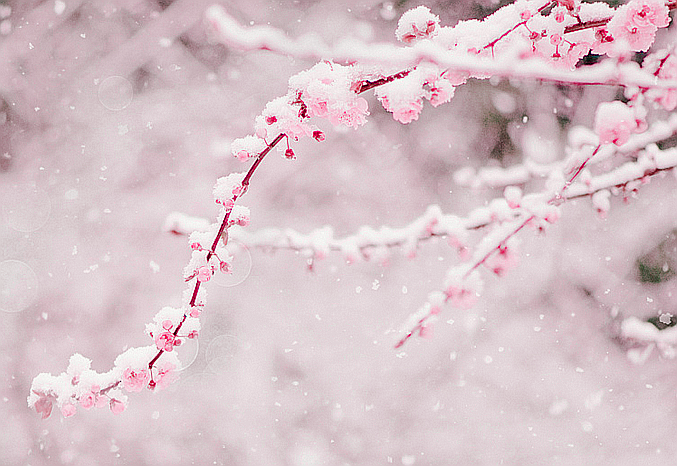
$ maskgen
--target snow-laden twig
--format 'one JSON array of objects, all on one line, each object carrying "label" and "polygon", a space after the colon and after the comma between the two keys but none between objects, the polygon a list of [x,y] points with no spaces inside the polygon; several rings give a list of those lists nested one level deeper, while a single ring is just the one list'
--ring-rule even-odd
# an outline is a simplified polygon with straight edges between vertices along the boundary
[{"label": "snow-laden twig", "polygon": [[[244,50],[266,50],[295,57],[316,60],[330,60],[342,63],[358,63],[393,67],[408,70],[425,61],[454,72],[477,77],[495,76],[545,81],[566,84],[591,85],[613,85],[627,87],[666,89],[677,89],[677,79],[660,79],[642,70],[635,62],[619,63],[608,61],[572,70],[560,68],[538,58],[527,58],[507,52],[496,56],[488,56],[457,49],[451,49],[433,40],[422,40],[409,47],[401,47],[386,43],[368,44],[353,37],[344,39],[333,45],[326,44],[316,36],[303,36],[295,40],[287,37],[285,33],[270,26],[243,27],[227,13],[222,6],[214,5],[207,10],[206,17],[213,28],[219,41],[230,46]],[[506,36],[516,28],[509,17],[486,28],[477,27],[474,31],[486,38],[485,45],[478,48],[488,47]],[[607,16],[594,23],[590,22],[587,27],[604,26],[612,16]],[[552,2],[541,2],[534,10],[548,6]],[[571,32],[581,31],[581,27],[577,24],[570,27]],[[407,71],[391,74],[391,76],[406,75]],[[669,8],[677,8],[677,3],[669,2]],[[490,34],[503,31],[490,40]]]},{"label": "snow-laden twig", "polygon": [[[594,153],[580,164],[572,177],[554,197],[547,191],[524,197],[520,202],[523,206],[540,206],[537,211],[527,207],[523,210],[517,209],[515,217],[502,223],[483,238],[475,250],[471,260],[458,266],[452,267],[448,273],[445,291],[432,292],[427,302],[417,311],[409,316],[396,333],[397,337],[396,348],[400,347],[413,336],[417,334],[426,335],[428,327],[434,322],[444,303],[450,302],[455,307],[463,308],[472,307],[482,285],[477,270],[481,265],[487,265],[490,270],[499,275],[504,273],[510,261],[510,254],[509,240],[528,225],[538,221],[539,229],[557,219],[558,214],[553,211],[543,210],[544,202],[548,205],[556,206],[569,200],[591,196],[599,212],[605,214],[608,209],[608,195],[613,192],[618,193],[636,190],[653,176],[677,168],[677,148],[661,150],[654,144],[650,144],[639,156],[637,161],[626,163],[610,171],[585,180],[575,182]],[[600,193],[608,194],[599,200],[594,197]],[[496,257],[500,259],[489,264],[489,260]]]},{"label": "snow-laden twig", "polygon": [[[564,168],[562,161],[545,164],[539,164],[527,159],[525,162],[507,167],[482,167],[478,169],[470,167],[465,167],[454,173],[454,180],[458,185],[475,189],[488,188],[503,188],[507,186],[520,185],[532,180],[545,178],[554,171],[560,171]],[[625,144],[617,147],[603,147],[598,155],[591,163],[595,164],[606,160],[616,154],[630,154],[648,146],[671,137],[677,133],[677,114],[672,114],[667,120],[654,122],[644,133],[633,134]],[[569,144],[575,147],[584,142],[595,141],[596,135],[591,130],[582,127],[572,128],[569,137]]]},{"label": "snow-laden twig", "polygon": [[[466,241],[468,233],[488,226],[496,222],[505,221],[518,216],[510,207],[504,198],[497,198],[487,205],[473,209],[466,218],[444,213],[438,205],[429,205],[425,213],[401,228],[384,226],[377,229],[367,226],[361,227],[356,233],[340,238],[335,237],[332,226],[326,226],[304,233],[291,229],[265,228],[254,232],[235,226],[229,230],[229,238],[238,242],[249,248],[257,248],[264,251],[291,250],[297,251],[308,257],[321,258],[331,251],[341,253],[348,262],[361,258],[367,261],[373,257],[372,250],[377,252],[376,256],[382,259],[384,249],[402,249],[405,255],[411,256],[421,242],[437,237],[450,238],[450,244],[467,253],[468,245]],[[651,143],[636,161],[630,161],[614,169],[571,184],[567,188],[563,202],[593,195],[604,190],[610,190],[617,194],[632,192],[649,179],[663,172],[674,169],[677,165],[677,149],[660,150]],[[173,212],[167,216],[163,226],[163,231],[179,235],[187,235],[196,230],[205,230],[209,225],[208,220],[178,212]],[[552,195],[547,191],[524,195],[521,202],[527,205],[542,201]],[[619,152],[628,148],[621,145]]]}]

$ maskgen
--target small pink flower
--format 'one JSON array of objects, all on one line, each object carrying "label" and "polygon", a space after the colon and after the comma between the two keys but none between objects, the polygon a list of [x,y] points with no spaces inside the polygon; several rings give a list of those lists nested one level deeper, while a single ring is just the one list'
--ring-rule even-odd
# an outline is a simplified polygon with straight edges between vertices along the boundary
[{"label": "small pink flower", "polygon": [[118,415],[122,413],[125,409],[126,407],[124,403],[120,401],[115,399],[111,399],[109,404],[110,408],[113,413],[113,414]]},{"label": "small pink flower", "polygon": [[189,315],[191,317],[197,318],[200,314],[200,310],[199,308],[194,306],[195,307],[191,307]]},{"label": "small pink flower", "polygon": [[123,374],[123,383],[126,390],[130,392],[137,392],[142,391],[147,384],[150,375],[147,369],[143,369],[139,371],[135,371],[128,367]]},{"label": "small pink flower", "polygon": [[421,338],[428,339],[432,339],[434,336],[434,327],[430,324],[421,327],[419,331],[419,335]]},{"label": "small pink flower", "polygon": [[190,246],[192,250],[200,250],[201,248],[200,244],[196,242],[192,242]]},{"label": "small pink flower", "polygon": [[168,332],[164,332],[160,334],[155,338],[156,347],[160,350],[168,352],[171,352],[173,349],[175,337],[172,333]]},{"label": "small pink flower", "polygon": [[564,63],[571,70],[575,69],[577,64],[580,59],[587,55],[591,48],[591,45],[585,42],[581,42],[572,45],[567,52],[564,57]]},{"label": "small pink flower", "polygon": [[68,403],[61,407],[61,410],[62,414],[65,418],[70,417],[76,414],[76,406],[70,403]]},{"label": "small pink flower", "polygon": [[562,37],[560,34],[553,34],[550,38],[550,42],[551,44],[556,46],[562,43],[563,38]]},{"label": "small pink flower", "polygon": [[241,161],[245,161],[249,159],[250,158],[250,154],[247,151],[243,150],[239,150],[235,155],[237,159]]},{"label": "small pink flower", "polygon": [[528,10],[523,10],[520,14],[520,18],[525,21],[531,18],[532,15],[530,11]]},{"label": "small pink flower", "polygon": [[194,339],[198,337],[198,332],[194,330],[192,330],[187,336],[187,338],[192,339]]},{"label": "small pink flower", "polygon": [[211,268],[205,265],[201,266],[197,269],[197,280],[201,282],[206,282],[210,280],[212,276],[212,272]]},{"label": "small pink flower", "polygon": [[162,322],[162,328],[166,330],[170,330],[173,326],[173,324],[170,320],[166,320]]},{"label": "small pink flower", "polygon": [[639,27],[646,27],[650,25],[657,27],[666,27],[670,24],[669,10],[663,1],[657,0],[633,0],[627,4],[628,6],[628,13],[633,23]]},{"label": "small pink flower", "polygon": [[595,122],[595,131],[599,136],[601,144],[605,144],[612,143],[620,146],[628,141],[630,135],[634,132],[637,127],[633,110],[625,104],[619,101],[600,103],[596,111]]},{"label": "small pink flower", "polygon": [[92,408],[96,403],[96,397],[95,393],[91,392],[89,392],[81,396],[79,400],[80,404],[83,408],[88,410]]},{"label": "small pink flower", "polygon": [[220,268],[221,272],[230,274],[231,272],[232,274],[232,268],[230,264],[224,261],[221,261],[220,264]]},{"label": "small pink flower", "polygon": [[469,309],[473,307],[477,300],[476,293],[469,289],[455,285],[449,285],[445,291],[448,301],[452,306],[463,309]]},{"label": "small pink flower", "polygon": [[51,396],[52,395],[48,396],[44,394],[36,393],[36,394],[40,395],[39,401],[35,402],[34,407],[37,413],[40,414],[42,419],[47,419],[51,414],[53,406],[53,402],[55,401],[55,397]]},{"label": "small pink flower", "polygon": [[174,372],[176,368],[172,363],[166,362],[161,369],[158,370],[158,374],[155,378],[155,387],[159,389],[166,388],[173,380],[174,376]]},{"label": "small pink flower", "polygon": [[579,3],[580,3],[580,0],[557,0],[558,5],[566,8],[571,11],[577,8]]},{"label": "small pink flower", "polygon": [[325,140],[325,136],[323,132],[318,130],[314,131],[312,136],[316,141],[321,142]]},{"label": "small pink flower", "polygon": [[287,148],[285,152],[285,157],[288,159],[295,159],[296,157],[293,150],[291,148]]},{"label": "small pink flower", "polygon": [[411,121],[417,120],[423,106],[422,101],[418,99],[394,110],[393,111],[393,118],[403,124],[407,124],[413,122]]}]

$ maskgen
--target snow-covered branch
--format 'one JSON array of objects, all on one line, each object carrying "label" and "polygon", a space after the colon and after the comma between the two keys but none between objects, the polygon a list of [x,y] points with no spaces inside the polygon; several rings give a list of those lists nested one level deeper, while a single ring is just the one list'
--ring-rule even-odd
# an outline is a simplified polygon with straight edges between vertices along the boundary
[{"label": "snow-covered branch", "polygon": [[[564,162],[560,161],[547,164],[539,164],[528,159],[522,163],[506,167],[495,166],[476,169],[472,167],[465,167],[454,172],[454,180],[456,184],[473,189],[490,188],[502,188],[513,185],[521,185],[535,179],[543,179],[553,172],[564,169]],[[669,138],[677,133],[677,115],[673,114],[667,120],[654,122],[645,132],[631,135],[629,139],[625,144],[616,147],[610,146],[602,147],[597,157],[590,162],[592,166],[608,159],[616,154],[623,155],[629,155],[652,144]],[[595,141],[596,135],[589,129],[582,127],[571,128],[569,135],[569,145],[574,148],[584,143],[590,143]]]},{"label": "snow-covered branch", "polygon": [[[410,70],[423,63],[430,63],[454,73],[479,78],[487,78],[491,76],[536,80],[567,84],[592,85],[611,85],[642,88],[677,89],[677,79],[659,79],[643,70],[634,62],[619,63],[607,61],[574,69],[576,62],[586,54],[571,45],[570,52],[576,56],[562,66],[553,66],[553,62],[537,54],[525,54],[524,43],[514,44],[525,37],[531,37],[527,21],[543,17],[538,13],[553,2],[517,2],[503,8],[482,22],[461,22],[455,27],[440,28],[439,33],[429,35],[407,47],[397,46],[388,43],[368,44],[351,37],[332,45],[324,43],[318,36],[302,36],[295,40],[287,37],[285,33],[269,26],[243,27],[227,13],[223,7],[215,5],[208,9],[206,15],[216,34],[217,39],[227,45],[244,50],[264,50],[305,59],[374,65]],[[563,18],[561,35],[589,32],[594,29],[603,30],[613,15],[613,10],[600,9],[587,11],[586,4],[581,4],[584,13],[579,12],[578,21]],[[529,48],[542,41],[540,37],[526,42]],[[510,43],[510,47],[500,48],[500,39]],[[593,39],[585,35],[586,43],[589,51]],[[675,8],[677,4],[673,2],[667,4],[670,9]],[[481,51],[492,49],[490,55]],[[402,74],[407,75],[407,71],[390,75]],[[503,53],[494,53],[496,48]],[[520,39],[511,37],[519,34]]]}]

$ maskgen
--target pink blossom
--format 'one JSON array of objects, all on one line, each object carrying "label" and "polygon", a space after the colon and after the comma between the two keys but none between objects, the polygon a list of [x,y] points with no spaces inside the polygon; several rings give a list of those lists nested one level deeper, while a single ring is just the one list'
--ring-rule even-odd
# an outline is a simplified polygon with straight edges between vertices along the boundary
[{"label": "pink blossom", "polygon": [[150,377],[150,375],[147,369],[143,369],[139,371],[135,371],[128,367],[123,374],[123,383],[126,390],[130,392],[137,392],[142,391],[147,384],[147,382]]},{"label": "pink blossom", "polygon": [[198,307],[192,306],[194,307],[191,307],[189,315],[192,317],[196,318],[199,317],[200,313],[200,309]]},{"label": "pink blossom", "polygon": [[461,286],[455,285],[448,285],[445,291],[449,302],[452,306],[463,309],[468,309],[473,307],[477,300],[476,294],[471,290]]},{"label": "pink blossom", "polygon": [[637,126],[633,110],[625,104],[619,101],[601,103],[597,108],[595,119],[595,131],[598,135],[600,139],[600,144],[604,144],[613,143],[620,146],[628,141],[629,137],[635,130]]},{"label": "pink blossom", "polygon": [[97,395],[91,391],[89,392],[84,394],[79,398],[80,404],[83,408],[88,410],[92,408],[96,403],[96,399]]},{"label": "pink blossom", "polygon": [[576,66],[580,59],[587,55],[591,48],[590,44],[585,42],[581,42],[572,45],[564,56],[564,60],[563,62],[569,69],[573,70]]},{"label": "pink blossom", "polygon": [[437,33],[439,22],[439,17],[431,13],[428,7],[420,6],[404,13],[400,19],[396,31],[396,35],[397,39],[407,44],[411,43],[417,40],[430,37]]},{"label": "pink blossom", "polygon": [[170,362],[166,362],[158,372],[157,376],[155,378],[155,385],[158,389],[162,389],[167,387],[173,381],[174,377],[174,373],[176,366]]},{"label": "pink blossom", "polygon": [[197,280],[201,282],[206,282],[210,280],[212,276],[212,272],[211,268],[205,265],[198,267],[197,271]]},{"label": "pink blossom", "polygon": [[70,417],[76,414],[76,406],[70,403],[67,403],[61,407],[61,410],[62,414],[65,418]]},{"label": "pink blossom", "polygon": [[393,118],[403,124],[407,124],[417,119],[423,107],[422,100],[418,99],[410,102],[400,103],[393,105],[386,96],[380,97],[385,109],[393,113]]},{"label": "pink blossom", "polygon": [[613,55],[615,44],[614,38],[606,27],[596,28],[594,35],[594,40],[591,45],[591,49],[593,53],[598,54],[602,54]]},{"label": "pink blossom", "polygon": [[494,272],[496,275],[501,276],[508,270],[514,267],[517,262],[517,258],[512,249],[505,246],[498,248],[498,252],[489,257],[486,261],[484,265]]},{"label": "pink blossom", "polygon": [[[673,80],[677,79],[677,57],[673,54],[666,56],[663,52],[662,54],[653,54],[645,58],[643,64],[643,68],[651,72],[660,79]],[[677,108],[677,89],[664,89],[654,88],[648,90],[645,94],[648,100],[655,102],[662,106],[666,111],[671,111]]]},{"label": "pink blossom", "polygon": [[117,415],[122,413],[126,408],[126,407],[124,403],[120,401],[115,399],[111,399],[109,405],[110,405],[110,409],[112,413]]},{"label": "pink blossom", "polygon": [[220,270],[221,272],[229,274],[232,273],[232,266],[228,263],[224,261],[221,261],[220,264]]},{"label": "pink blossom", "polygon": [[628,15],[633,23],[639,27],[643,27],[654,26],[659,28],[668,26],[670,22],[669,9],[662,0],[633,0],[627,4],[628,11]]},{"label": "pink blossom", "polygon": [[37,393],[40,397],[35,403],[34,407],[37,413],[40,414],[42,419],[47,419],[51,415],[53,404],[55,400],[54,396]]},{"label": "pink blossom", "polygon": [[580,0],[557,0],[558,5],[566,8],[571,11],[572,11],[578,8],[580,3]]},{"label": "pink blossom", "polygon": [[419,335],[421,338],[428,339],[432,339],[434,336],[434,328],[432,324],[428,324],[421,327],[419,331]]},{"label": "pink blossom", "polygon": [[288,159],[295,159],[296,157],[293,150],[291,148],[287,148],[285,152],[285,157]]},{"label": "pink blossom", "polygon": [[449,81],[445,79],[439,79],[431,86],[431,90],[429,98],[430,103],[435,107],[445,103],[449,102],[453,96],[455,92],[455,87],[451,85]]},{"label": "pink blossom", "polygon": [[156,336],[155,339],[156,347],[160,350],[168,352],[171,352],[173,349],[175,341],[175,336],[170,332],[163,332]]},{"label": "pink blossom", "polygon": [[652,45],[658,27],[666,27],[670,21],[668,14],[668,8],[659,0],[632,0],[631,2],[618,8],[608,24],[608,30],[617,41],[622,40],[626,41],[633,51],[646,51]]},{"label": "pink blossom", "polygon": [[330,119],[333,124],[342,124],[346,126],[356,128],[366,123],[366,116],[369,115],[367,101],[361,97],[357,97],[344,108],[334,113]]}]

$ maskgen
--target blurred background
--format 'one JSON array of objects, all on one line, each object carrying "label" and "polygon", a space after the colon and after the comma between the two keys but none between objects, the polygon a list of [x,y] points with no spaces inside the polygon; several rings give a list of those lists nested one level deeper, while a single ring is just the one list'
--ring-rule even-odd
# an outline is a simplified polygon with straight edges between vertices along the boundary
[{"label": "blurred background", "polygon": [[[386,333],[419,307],[429,291],[441,288],[445,270],[459,259],[444,240],[424,242],[413,260],[394,250],[387,266],[374,263],[347,264],[337,255],[315,263],[311,271],[304,257],[292,251],[245,251],[236,257],[234,278],[210,284],[200,340],[181,348],[182,378],[165,391],[131,394],[128,410],[116,417],[107,410],[83,411],[65,420],[57,411],[46,421],[25,406],[31,379],[40,372],[61,373],[76,351],[92,359],[94,369],[106,372],[123,349],[150,344],[143,327],[161,307],[181,303],[183,267],[191,255],[185,238],[161,232],[166,215],[174,211],[211,219],[218,213],[210,192],[216,178],[245,168],[227,151],[231,140],[251,133],[254,119],[268,101],[286,92],[288,77],[314,64],[262,51],[244,54],[210,42],[202,13],[216,0],[18,0],[0,2],[0,302],[1,347],[0,463],[4,465],[379,465],[674,464],[677,394],[676,364],[653,353],[642,366],[630,363],[618,331],[619,318],[632,315],[656,322],[659,315],[674,314],[677,202],[672,173],[642,188],[636,198],[613,198],[610,216],[600,220],[586,198],[563,206],[563,218],[544,235],[522,231],[520,265],[502,278],[488,276],[481,302],[470,311],[445,310],[431,340],[414,339],[398,352]],[[615,98],[618,90],[492,80],[465,84],[447,106],[425,108],[418,122],[401,126],[369,95],[371,120],[359,130],[337,131],[323,124],[327,141],[295,143],[296,162],[274,154],[264,161],[242,201],[252,212],[251,230],[268,227],[293,228],[304,233],[330,223],[340,237],[363,226],[404,226],[433,203],[459,216],[501,194],[501,189],[472,190],[454,184],[453,173],[462,166],[510,166],[525,160],[543,164],[563,157],[567,131],[574,125],[590,125],[598,102]],[[331,42],[351,34],[367,41],[393,41],[398,17],[420,1],[234,0],[220,3],[243,24],[271,24],[294,37],[312,32]],[[482,18],[500,5],[491,1],[426,1],[446,26],[461,19]],[[673,26],[658,38],[663,44],[675,39]]]}]

